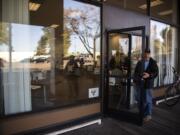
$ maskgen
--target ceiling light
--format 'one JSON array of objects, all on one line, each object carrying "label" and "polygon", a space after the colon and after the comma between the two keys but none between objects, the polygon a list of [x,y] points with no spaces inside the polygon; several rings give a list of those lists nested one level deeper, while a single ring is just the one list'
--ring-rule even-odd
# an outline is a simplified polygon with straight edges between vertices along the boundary
[{"label": "ceiling light", "polygon": [[57,24],[53,24],[49,27],[54,28],[56,28],[60,26]]},{"label": "ceiling light", "polygon": [[[163,1],[159,0],[154,0],[156,1],[152,1],[150,5],[152,6],[150,7],[153,7],[163,4]],[[138,7],[145,10],[146,8],[147,10],[147,4],[142,4],[144,5],[142,5]]]},{"label": "ceiling light", "polygon": [[42,4],[34,3],[30,2],[29,5],[29,10],[32,11],[37,11],[41,5]]},{"label": "ceiling light", "polygon": [[162,16],[168,15],[173,13],[173,11],[171,10],[165,10],[167,11],[163,11],[159,13],[158,14]]}]

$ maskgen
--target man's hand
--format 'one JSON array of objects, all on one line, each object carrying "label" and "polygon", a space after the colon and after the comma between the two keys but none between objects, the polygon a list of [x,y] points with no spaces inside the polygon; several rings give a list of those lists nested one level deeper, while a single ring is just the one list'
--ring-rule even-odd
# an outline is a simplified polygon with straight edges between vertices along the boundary
[{"label": "man's hand", "polygon": [[143,74],[143,79],[149,78],[150,76],[150,74],[145,72]]}]

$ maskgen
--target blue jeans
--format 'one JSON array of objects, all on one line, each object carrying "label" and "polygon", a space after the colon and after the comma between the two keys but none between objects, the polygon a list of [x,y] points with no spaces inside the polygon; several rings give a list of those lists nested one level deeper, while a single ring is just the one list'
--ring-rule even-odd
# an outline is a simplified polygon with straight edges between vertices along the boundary
[{"label": "blue jeans", "polygon": [[[148,115],[152,115],[152,89],[143,89],[144,91],[143,106],[144,110],[143,108],[144,112],[144,117]],[[138,103],[139,106],[140,104],[140,96],[141,88],[139,87],[136,88],[136,93],[135,97]],[[140,110],[140,105],[139,108]]]}]

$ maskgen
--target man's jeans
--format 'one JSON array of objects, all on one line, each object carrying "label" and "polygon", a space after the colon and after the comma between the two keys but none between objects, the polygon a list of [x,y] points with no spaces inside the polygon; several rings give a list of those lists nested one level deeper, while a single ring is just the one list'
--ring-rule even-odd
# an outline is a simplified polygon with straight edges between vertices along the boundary
[{"label": "man's jeans", "polygon": [[[142,93],[144,93],[143,104],[144,110],[143,108],[144,112],[144,117],[148,115],[152,115],[152,89],[141,89],[145,91]],[[140,106],[140,94],[141,90],[140,87],[136,87],[136,93],[135,97],[138,103]],[[140,107],[139,105],[139,109],[140,109]]]}]

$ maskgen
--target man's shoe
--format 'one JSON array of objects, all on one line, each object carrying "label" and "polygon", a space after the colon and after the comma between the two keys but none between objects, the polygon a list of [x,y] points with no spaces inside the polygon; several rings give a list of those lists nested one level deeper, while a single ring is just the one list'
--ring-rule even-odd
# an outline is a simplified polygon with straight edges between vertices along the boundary
[{"label": "man's shoe", "polygon": [[147,115],[143,120],[144,123],[146,123],[150,121],[151,119],[152,121],[152,119],[151,115]]}]

